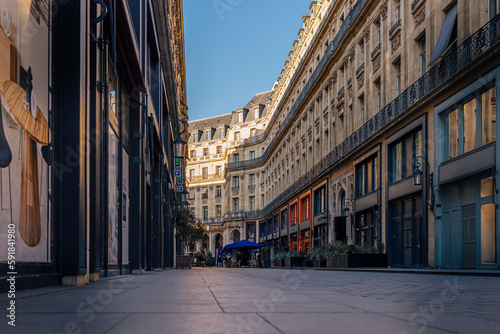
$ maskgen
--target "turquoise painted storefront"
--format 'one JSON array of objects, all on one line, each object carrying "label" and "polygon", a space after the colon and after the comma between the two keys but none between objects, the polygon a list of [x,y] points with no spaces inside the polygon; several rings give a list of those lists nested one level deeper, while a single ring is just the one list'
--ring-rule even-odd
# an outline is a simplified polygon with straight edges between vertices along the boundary
[{"label": "turquoise painted storefront", "polygon": [[496,135],[500,130],[497,118],[496,98],[500,93],[500,68],[497,68],[472,83],[435,107],[435,170],[437,175],[436,200],[437,211],[435,228],[436,266],[444,268],[492,269],[500,267],[500,249],[499,245],[500,235],[500,214],[497,204],[497,191],[500,187],[500,182],[497,177],[500,155],[499,148],[496,144]]}]

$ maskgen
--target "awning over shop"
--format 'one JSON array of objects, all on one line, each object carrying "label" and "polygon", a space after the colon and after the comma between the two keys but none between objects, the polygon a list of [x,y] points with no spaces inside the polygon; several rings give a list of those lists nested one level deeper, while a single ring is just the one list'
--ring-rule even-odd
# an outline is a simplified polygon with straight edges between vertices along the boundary
[{"label": "awning over shop", "polygon": [[263,245],[245,240],[240,240],[240,241],[227,245],[224,248],[225,251],[244,249],[248,250],[261,248],[264,246]]},{"label": "awning over shop", "polygon": [[430,65],[438,59],[444,54],[448,47],[450,39],[457,16],[457,3],[447,13],[439,36],[435,47],[430,59],[429,64]]}]

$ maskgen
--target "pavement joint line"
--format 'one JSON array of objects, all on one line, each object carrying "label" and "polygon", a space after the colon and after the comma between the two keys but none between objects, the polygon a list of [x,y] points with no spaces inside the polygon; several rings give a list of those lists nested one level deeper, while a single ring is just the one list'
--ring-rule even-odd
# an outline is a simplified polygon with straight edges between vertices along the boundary
[{"label": "pavement joint line", "polygon": [[[16,300],[26,299],[30,298],[43,296],[51,294],[60,293],[60,292],[78,289],[81,287],[60,287],[62,288],[53,291],[41,292],[40,292],[24,296],[16,296]],[[0,300],[0,304],[7,303],[9,303],[9,300]],[[20,292],[25,292],[30,290],[20,290]]]},{"label": "pavement joint line", "polygon": [[286,332],[284,332],[278,327],[272,323],[262,315],[259,313],[255,313],[267,323],[274,328],[280,333],[286,334],[284,333]]},{"label": "pavement joint line", "polygon": [[[367,311],[367,312],[364,313],[376,314],[376,315],[385,317],[402,322],[407,323],[408,321],[409,320],[405,320],[395,317],[391,316],[388,314],[383,314],[383,313]],[[460,332],[453,331],[435,326],[431,324],[427,324],[426,327],[449,333],[456,334],[460,334]],[[410,315],[414,313],[412,312],[410,313],[408,312]],[[397,312],[393,312],[391,313],[395,313]],[[433,322],[435,322],[438,320],[436,319],[437,320]]]},{"label": "pavement joint line", "polygon": [[126,313],[125,317],[124,317],[120,320],[118,321],[112,326],[107,330],[104,332],[102,333],[104,334],[108,333],[113,329],[123,322],[124,320],[134,314],[132,313],[128,312],[130,313]]},{"label": "pavement joint line", "polygon": [[201,278],[212,295],[215,301],[219,307],[221,309],[222,313],[226,313],[225,311],[220,304],[215,295],[208,284],[207,283],[204,278],[200,271],[198,271],[199,274]]}]

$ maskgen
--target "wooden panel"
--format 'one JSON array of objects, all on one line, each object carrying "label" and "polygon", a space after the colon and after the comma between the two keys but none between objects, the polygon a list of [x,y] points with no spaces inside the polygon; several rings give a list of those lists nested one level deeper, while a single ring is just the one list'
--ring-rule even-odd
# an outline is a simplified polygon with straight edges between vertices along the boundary
[{"label": "wooden panel", "polygon": [[398,198],[409,195],[418,191],[422,191],[422,186],[415,186],[413,176],[412,176],[396,183],[390,185],[388,189],[388,200],[390,201],[395,199]]},{"label": "wooden panel", "polygon": [[361,211],[370,207],[376,206],[378,202],[377,200],[378,198],[378,191],[375,191],[371,193],[357,199],[356,198],[355,204],[355,208],[357,212]]},{"label": "wooden panel", "polygon": [[8,80],[11,80],[12,72],[11,63],[12,65],[12,54],[11,47],[13,47],[12,43],[4,31],[2,27],[0,27],[0,92],[4,93],[3,83]]},{"label": "wooden panel", "polygon": [[443,164],[439,167],[439,180],[440,184],[450,182],[488,169],[495,166],[495,144],[493,143],[474,151],[459,158]]}]

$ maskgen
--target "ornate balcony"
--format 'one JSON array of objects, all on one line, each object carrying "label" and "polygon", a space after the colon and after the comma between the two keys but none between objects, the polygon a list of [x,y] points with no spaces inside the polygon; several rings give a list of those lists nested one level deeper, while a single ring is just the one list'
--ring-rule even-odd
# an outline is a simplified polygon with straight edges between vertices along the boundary
[{"label": "ornate balcony", "polygon": [[389,38],[392,39],[395,35],[395,34],[401,30],[401,19],[399,19],[394,26],[390,29],[389,34]]},{"label": "ornate balcony", "polygon": [[371,55],[372,62],[374,60],[376,56],[378,56],[381,52],[381,43],[379,43],[372,52]]},{"label": "ornate balcony", "polygon": [[363,73],[364,73],[365,68],[365,64],[363,63],[356,71],[356,78],[357,78]]}]

